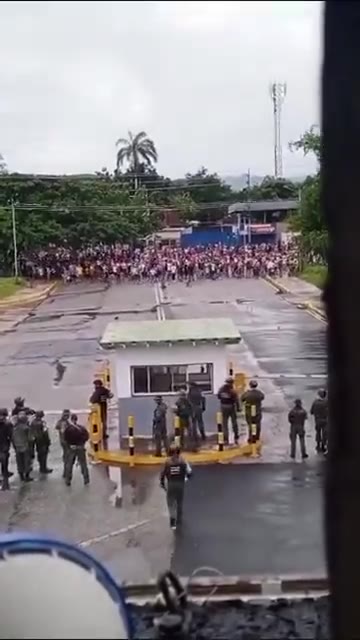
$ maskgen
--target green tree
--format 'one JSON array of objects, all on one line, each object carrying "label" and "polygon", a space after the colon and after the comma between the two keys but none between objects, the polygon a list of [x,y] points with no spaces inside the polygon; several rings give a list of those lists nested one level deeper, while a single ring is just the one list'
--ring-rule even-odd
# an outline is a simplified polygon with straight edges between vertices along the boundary
[{"label": "green tree", "polygon": [[[308,176],[302,185],[300,191],[300,205],[298,213],[292,218],[292,227],[301,232],[301,242],[305,252],[311,251],[319,255],[325,260],[327,251],[328,241],[328,235],[326,225],[321,206],[321,180],[320,169],[315,176]],[[313,153],[319,162],[321,161],[321,135],[319,129],[315,126],[313,126],[298,140],[290,144],[290,148],[296,151],[300,150],[306,155],[309,153]]]},{"label": "green tree", "polygon": [[7,164],[2,154],[0,152],[0,174],[4,174],[7,173]]},{"label": "green tree", "polygon": [[116,171],[119,173],[124,163],[128,164],[130,171],[134,174],[135,180],[135,187],[137,187],[137,178],[141,170],[141,164],[151,167],[158,159],[158,154],[154,143],[143,130],[135,135],[130,131],[128,133],[128,138],[119,138],[116,143],[116,146],[119,147],[116,159]]}]

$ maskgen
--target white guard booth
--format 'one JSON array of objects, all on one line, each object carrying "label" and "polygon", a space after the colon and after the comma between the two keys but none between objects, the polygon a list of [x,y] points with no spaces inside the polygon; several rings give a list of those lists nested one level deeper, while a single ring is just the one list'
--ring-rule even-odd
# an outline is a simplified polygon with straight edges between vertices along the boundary
[{"label": "white guard booth", "polygon": [[208,432],[216,432],[216,413],[219,408],[217,393],[228,374],[228,360],[227,345],[234,345],[239,343],[241,339],[239,332],[232,320],[228,318],[213,319],[157,320],[132,322],[114,321],[108,325],[100,342],[102,347],[113,352],[113,392],[117,394],[119,413],[119,440],[127,436],[127,419],[130,414],[135,418],[135,437],[152,438],[152,420],[156,396],[161,395],[168,406],[168,433],[173,429],[173,406],[180,390],[193,381],[197,383],[206,397],[205,425]]}]

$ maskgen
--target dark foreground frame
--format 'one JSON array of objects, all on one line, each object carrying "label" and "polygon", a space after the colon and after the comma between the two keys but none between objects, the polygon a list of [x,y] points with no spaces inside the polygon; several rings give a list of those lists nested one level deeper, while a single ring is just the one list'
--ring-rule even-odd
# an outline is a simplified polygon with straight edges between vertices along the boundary
[{"label": "dark foreground frame", "polygon": [[329,369],[329,386],[331,409],[330,447],[325,495],[325,516],[327,555],[331,594],[332,636],[339,640],[360,638],[360,397],[359,385],[360,367],[360,202],[359,197],[360,175],[360,2],[347,0],[327,0],[325,8],[324,57],[322,90],[323,172],[323,206],[330,234],[329,277],[325,295],[329,320],[328,337]]}]

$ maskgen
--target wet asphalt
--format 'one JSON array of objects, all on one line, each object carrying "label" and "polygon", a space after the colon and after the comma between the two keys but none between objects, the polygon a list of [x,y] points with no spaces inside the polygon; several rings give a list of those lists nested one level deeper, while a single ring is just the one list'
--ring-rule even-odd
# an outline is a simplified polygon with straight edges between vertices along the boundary
[{"label": "wet asphalt", "polygon": [[[92,485],[85,490],[78,469],[71,490],[66,490],[61,479],[61,457],[53,427],[59,411],[64,407],[86,409],[94,373],[105,356],[97,342],[107,323],[115,317],[134,320],[155,318],[153,287],[124,285],[108,288],[98,284],[69,286],[41,305],[11,333],[0,337],[0,405],[10,407],[14,395],[23,395],[33,407],[47,410],[53,441],[51,461],[55,473],[44,482],[36,472],[33,484],[22,489],[15,478],[11,493],[0,493],[0,529],[7,530],[25,529],[50,532],[77,542],[84,542],[115,574],[118,580],[141,581],[156,577],[158,571],[170,565],[183,576],[202,565],[213,566],[227,574],[247,573],[252,574],[324,571],[324,557],[321,536],[321,518],[322,464],[313,453],[313,441],[310,425],[308,445],[310,457],[307,463],[290,463],[287,454],[286,413],[295,397],[300,396],[308,408],[317,388],[324,385],[326,368],[325,325],[297,307],[292,300],[278,295],[263,281],[224,281],[199,283],[189,288],[179,283],[170,287],[167,317],[232,317],[243,337],[244,345],[232,355],[239,365],[245,364],[248,372],[258,375],[260,384],[269,395],[267,451],[279,448],[275,463],[265,455],[262,463],[197,468],[192,482],[187,487],[184,528],[174,536],[169,530],[164,493],[159,490],[157,473],[152,470],[135,471],[131,478],[125,477],[123,508],[115,510],[109,500],[113,488],[104,469],[91,468]],[[54,384],[56,357],[60,359],[67,369],[59,386]],[[296,378],[261,379],[261,375],[274,377],[280,374],[300,375]],[[310,378],[315,374],[324,378]]]}]

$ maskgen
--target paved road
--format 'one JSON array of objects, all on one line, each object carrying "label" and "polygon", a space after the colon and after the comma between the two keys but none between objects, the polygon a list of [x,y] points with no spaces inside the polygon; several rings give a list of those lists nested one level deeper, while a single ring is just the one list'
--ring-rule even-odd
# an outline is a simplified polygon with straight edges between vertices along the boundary
[{"label": "paved road", "polygon": [[[118,579],[142,581],[154,576],[171,563],[183,575],[201,564],[215,565],[224,572],[289,572],[318,569],[324,566],[320,541],[321,485],[321,468],[313,453],[313,438],[309,429],[308,447],[312,455],[308,464],[289,465],[286,414],[290,402],[299,394],[309,404],[320,379],[302,378],[284,380],[262,379],[261,384],[267,397],[264,425],[265,448],[261,464],[243,464],[212,468],[199,468],[187,496],[187,520],[183,533],[174,537],[168,528],[165,497],[159,489],[157,473],[153,470],[129,471],[125,474],[124,507],[118,511],[108,501],[113,489],[104,469],[93,467],[91,487],[84,489],[77,469],[73,486],[68,491],[61,479],[61,458],[55,435],[51,462],[55,473],[43,482],[35,474],[36,482],[21,489],[15,479],[11,493],[0,493],[0,528],[4,530],[24,529],[54,532],[76,542],[83,542],[114,571]],[[103,356],[97,342],[107,322],[115,317],[135,320],[156,317],[154,289],[146,285],[105,288],[96,284],[68,287],[46,302],[11,334],[0,337],[0,404],[9,406],[14,395],[21,394],[34,406],[49,410],[50,426],[56,418],[55,412],[66,406],[73,408],[86,407],[93,374]],[[168,317],[230,316],[238,324],[245,342],[228,354],[236,367],[256,375],[287,373],[325,374],[324,325],[279,296],[266,284],[260,281],[199,283],[189,288],[177,283],[169,288]],[[53,383],[55,356],[67,366],[62,383],[56,388]]]}]

